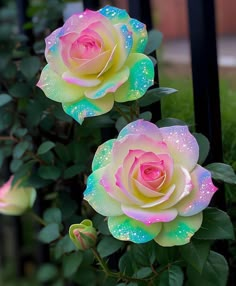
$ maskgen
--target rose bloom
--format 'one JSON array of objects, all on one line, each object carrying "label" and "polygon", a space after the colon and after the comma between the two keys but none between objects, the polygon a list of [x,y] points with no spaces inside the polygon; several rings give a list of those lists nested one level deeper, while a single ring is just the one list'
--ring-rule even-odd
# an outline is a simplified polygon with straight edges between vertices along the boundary
[{"label": "rose bloom", "polygon": [[202,223],[202,210],[206,208],[217,188],[213,185],[210,172],[197,164],[199,153],[199,148],[196,140],[191,134],[186,126],[176,126],[159,128],[148,121],[138,120],[129,124],[121,130],[117,139],[110,140],[101,145],[96,152],[92,166],[93,173],[88,178],[87,187],[84,194],[85,198],[98,213],[108,217],[108,226],[111,233],[115,238],[122,240],[128,240],[138,243],[148,242],[153,239],[162,246],[182,245],[188,243],[193,235],[200,227]]},{"label": "rose bloom", "polygon": [[79,14],[75,14],[68,19],[63,26],[50,34],[46,39],[46,43],[45,56],[48,63],[43,70],[38,85],[50,99],[61,102],[64,110],[68,114],[80,123],[82,123],[85,117],[89,117],[103,114],[111,110],[115,101],[120,102],[124,102],[134,100],[140,98],[153,83],[154,73],[153,63],[143,52],[147,43],[147,35],[146,26],[142,23],[135,19],[130,18],[126,11],[111,6],[107,6],[97,11],[87,10]]},{"label": "rose bloom", "polygon": [[20,215],[33,205],[36,198],[36,192],[34,188],[30,187],[26,187],[20,186],[20,182],[16,182],[12,187],[13,176],[1,187],[0,188],[0,213],[7,215]]}]

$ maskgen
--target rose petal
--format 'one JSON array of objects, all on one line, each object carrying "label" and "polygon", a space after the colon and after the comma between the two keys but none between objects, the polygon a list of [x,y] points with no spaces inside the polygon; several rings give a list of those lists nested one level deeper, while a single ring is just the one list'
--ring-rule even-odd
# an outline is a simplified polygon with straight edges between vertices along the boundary
[{"label": "rose petal", "polygon": [[217,188],[213,185],[210,172],[204,168],[198,165],[196,167],[191,174],[192,181],[194,188],[190,194],[190,195],[185,198],[176,206],[181,216],[191,216],[205,209],[209,204],[212,197],[217,190]]},{"label": "rose petal", "polygon": [[129,28],[125,25],[121,24],[118,24],[114,26],[117,32],[117,38],[116,42],[118,43],[117,46],[114,56],[112,68],[113,68],[114,72],[118,71],[125,63],[131,51],[133,43],[132,32],[127,29]]},{"label": "rose petal", "polygon": [[126,136],[126,135],[133,134],[137,135],[138,134],[144,134],[157,141],[163,141],[161,133],[158,127],[154,124],[150,122],[146,121],[142,119],[140,119],[130,123],[123,128],[120,132],[118,136],[118,140]]},{"label": "rose petal", "polygon": [[181,217],[179,216],[174,220],[170,222],[164,223],[163,222],[161,231],[154,240],[159,244],[164,247],[168,246],[183,245],[189,243],[190,239],[194,234],[200,227],[202,223],[202,213],[197,213],[199,214],[189,217]]},{"label": "rose petal", "polygon": [[114,139],[110,139],[98,147],[98,148],[94,156],[92,164],[92,170],[94,171],[105,166],[110,163],[113,145],[116,140]]},{"label": "rose petal", "polygon": [[13,180],[13,176],[11,176],[9,180],[4,184],[0,187],[0,200],[5,198],[3,197],[10,191],[12,182]]},{"label": "rose petal", "polygon": [[84,118],[89,117],[100,115],[105,113],[111,110],[113,106],[114,102],[114,98],[110,93],[102,98],[95,100],[91,100],[88,98],[83,98],[73,103],[63,103],[62,106],[65,112],[72,117],[81,124],[82,124]]},{"label": "rose petal", "polygon": [[66,66],[65,66],[60,54],[59,43],[59,38],[58,36],[60,32],[61,28],[59,28],[54,31],[47,37],[46,36],[45,42],[46,46],[45,51],[45,57],[50,66],[53,70],[55,72],[59,74],[60,75],[66,70]]},{"label": "rose petal", "polygon": [[185,197],[189,195],[193,188],[191,177],[188,171],[180,166],[176,166],[175,164],[172,180],[172,184],[175,184],[175,190],[168,199],[160,205],[161,210],[162,209],[167,209],[170,207],[174,206],[181,200]]},{"label": "rose petal", "polygon": [[172,208],[171,208],[167,210],[160,210],[158,206],[146,208],[140,208],[140,206],[130,205],[126,205],[122,204],[122,211],[128,216],[134,219],[142,222],[147,225],[148,225],[159,222],[167,222],[171,221],[176,218],[176,217],[178,213],[176,209]]},{"label": "rose petal", "polygon": [[98,85],[102,82],[100,80],[92,76],[88,76],[84,77],[77,76],[68,71],[67,71],[63,73],[62,78],[64,80],[68,83],[71,84],[78,85],[78,86],[83,88],[86,87],[93,87]]},{"label": "rose petal", "polygon": [[109,19],[112,24],[122,23],[126,23],[128,22],[130,18],[126,10],[117,8],[117,7],[110,6],[106,6],[102,8],[99,11],[102,15]]},{"label": "rose petal", "polygon": [[49,65],[46,65],[42,71],[39,82],[38,81],[37,86],[41,88],[44,92],[47,97],[55,101],[60,102],[70,102],[78,100],[83,97],[84,93],[84,88],[80,87],[77,85],[72,84],[68,83],[65,81],[52,70]]},{"label": "rose petal", "polygon": [[160,129],[164,141],[168,146],[168,148],[170,151],[171,156],[174,160],[174,164],[178,164],[181,165],[189,171],[191,171],[196,165],[198,160],[199,154],[199,147],[197,142],[193,135],[190,133],[187,126],[174,126],[170,127],[164,127]]},{"label": "rose petal", "polygon": [[59,48],[61,57],[65,65],[70,68],[72,64],[71,61],[71,57],[70,52],[72,43],[78,38],[79,34],[75,32],[74,33],[70,33],[65,35],[60,36],[59,39]]},{"label": "rose petal", "polygon": [[124,102],[134,100],[136,100],[142,96],[153,83],[154,73],[154,67],[152,62],[145,54],[132,53],[128,58],[125,64],[127,66],[130,68],[130,75],[128,81],[124,84],[116,91],[115,96],[115,101],[120,102]]},{"label": "rose petal", "polygon": [[135,220],[124,215],[120,216],[110,217],[108,219],[108,226],[111,233],[114,237],[120,240],[131,241],[135,243],[144,243],[149,241],[153,239],[160,232],[161,228],[161,223],[155,223],[151,225],[148,226],[139,221]]},{"label": "rose petal", "polygon": [[88,178],[87,185],[86,189],[84,193],[84,199],[89,202],[90,205],[99,213],[105,216],[114,216],[123,214],[120,204],[111,197],[105,190],[99,182],[104,172],[104,168],[101,168],[92,173]]},{"label": "rose petal", "polygon": [[85,96],[89,98],[94,99],[100,98],[104,96],[109,93],[113,93],[125,82],[126,82],[129,76],[129,69],[126,67],[124,67],[118,72],[114,74],[104,74],[102,79],[102,83],[100,85],[93,88],[93,87],[90,88],[85,91]]},{"label": "rose petal", "polygon": [[135,19],[130,19],[130,20],[129,24],[132,30],[133,42],[132,52],[136,52],[140,53],[144,52],[146,46],[148,41],[148,37],[146,27],[146,25],[139,21]]}]

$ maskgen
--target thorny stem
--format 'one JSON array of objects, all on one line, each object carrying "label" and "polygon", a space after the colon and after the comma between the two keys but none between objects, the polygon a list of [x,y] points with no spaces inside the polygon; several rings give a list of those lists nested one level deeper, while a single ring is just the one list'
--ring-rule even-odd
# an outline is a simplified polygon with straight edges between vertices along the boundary
[{"label": "thorny stem", "polygon": [[127,123],[131,122],[130,118],[127,116],[125,112],[123,112],[121,108],[120,108],[116,105],[114,105],[114,109],[119,113],[120,113],[120,115],[124,117],[124,118],[127,122]]},{"label": "thorny stem", "polygon": [[117,278],[118,281],[133,282],[141,282],[139,281],[146,282],[150,282],[155,278],[162,272],[168,268],[169,266],[169,265],[164,268],[158,273],[157,272],[152,276],[148,278],[137,278],[124,275],[120,272],[115,272],[111,271],[106,263],[102,258],[95,247],[91,249],[92,250],[95,257],[100,265],[102,269],[105,273],[108,276],[112,277]]},{"label": "thorny stem", "polygon": [[34,220],[38,222],[40,224],[44,226],[46,226],[46,222],[40,217],[35,213],[34,212],[30,212],[30,214]]},{"label": "thorny stem", "polygon": [[7,140],[16,142],[20,141],[18,139],[12,136],[0,136],[0,141],[7,141]]}]

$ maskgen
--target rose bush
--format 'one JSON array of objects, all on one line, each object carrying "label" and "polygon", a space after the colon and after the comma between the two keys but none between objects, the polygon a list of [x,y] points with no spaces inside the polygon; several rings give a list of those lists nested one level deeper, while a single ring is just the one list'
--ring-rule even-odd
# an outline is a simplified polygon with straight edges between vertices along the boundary
[{"label": "rose bush", "polygon": [[123,102],[134,100],[140,98],[153,83],[154,71],[152,62],[147,56],[143,54],[147,41],[147,35],[146,26],[142,23],[135,19],[130,18],[126,11],[111,6],[107,6],[97,11],[93,11],[87,10],[82,13],[71,16],[62,27],[56,30],[46,38],[46,43],[45,56],[48,63],[42,71],[38,85],[50,99],[60,102],[62,102],[63,110],[80,123],[82,123],[85,117],[90,117],[106,113],[113,107],[114,101]]},{"label": "rose bush", "polygon": [[202,221],[202,210],[206,208],[217,188],[213,185],[210,172],[197,164],[199,153],[199,148],[196,140],[186,126],[176,126],[159,128],[148,121],[138,120],[129,124],[121,130],[117,139],[110,140],[101,145],[96,152],[92,166],[93,173],[88,178],[87,187],[83,196],[97,212],[108,217],[108,226],[112,235],[121,240],[128,240],[138,243],[143,243],[153,239],[162,246],[182,245],[188,243],[193,234],[200,228]]},{"label": "rose bush", "polygon": [[17,182],[12,186],[13,177],[12,177],[1,187],[0,188],[0,213],[7,215],[20,215],[25,212],[28,208],[32,207],[36,198],[36,191],[34,188],[30,187],[26,187],[20,186],[20,181]]}]

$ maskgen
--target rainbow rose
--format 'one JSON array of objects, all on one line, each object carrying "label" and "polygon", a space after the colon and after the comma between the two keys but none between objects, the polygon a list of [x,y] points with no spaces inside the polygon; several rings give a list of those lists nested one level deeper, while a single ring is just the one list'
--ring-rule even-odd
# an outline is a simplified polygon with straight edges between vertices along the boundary
[{"label": "rainbow rose", "polygon": [[45,56],[48,63],[43,70],[38,85],[50,99],[61,102],[64,110],[67,113],[80,123],[82,123],[85,117],[89,117],[103,114],[111,110],[115,101],[120,102],[135,100],[143,96],[147,89],[153,84],[154,72],[153,63],[143,52],[147,43],[147,35],[146,26],[142,23],[135,19],[130,18],[126,11],[111,6],[107,6],[97,11],[86,10],[82,13],[73,15],[66,21],[64,25],[53,32],[46,39],[46,43]]},{"label": "rainbow rose", "polygon": [[20,181],[17,182],[13,185],[12,186],[13,176],[1,187],[0,188],[0,213],[7,215],[20,215],[25,212],[28,208],[32,207],[36,198],[36,191],[34,188],[30,187],[26,187],[20,186]]},{"label": "rainbow rose", "polygon": [[188,243],[193,235],[200,227],[202,223],[202,212],[208,205],[217,188],[213,185],[210,172],[197,164],[199,153],[199,147],[196,140],[191,134],[186,126],[176,126],[159,128],[148,121],[138,120],[129,124],[121,130],[117,139],[112,139],[99,146],[93,159],[92,168],[93,172],[88,178],[87,187],[84,194],[85,200],[99,213],[108,217],[108,226],[112,235],[116,238],[122,240],[128,240],[138,243],[143,243],[153,239],[162,246],[182,245]]}]

